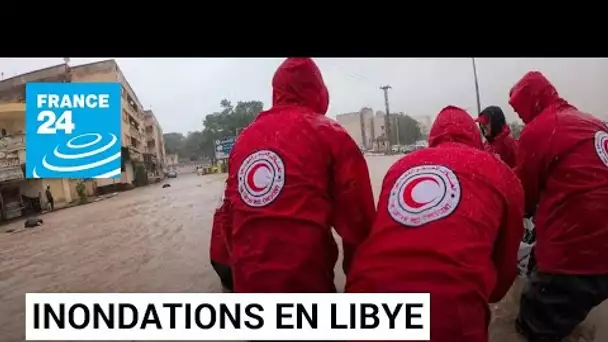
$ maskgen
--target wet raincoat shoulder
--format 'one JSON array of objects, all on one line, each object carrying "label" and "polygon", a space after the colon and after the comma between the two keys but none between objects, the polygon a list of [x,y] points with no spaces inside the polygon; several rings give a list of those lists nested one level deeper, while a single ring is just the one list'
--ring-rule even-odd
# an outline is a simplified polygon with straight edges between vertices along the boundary
[{"label": "wet raincoat shoulder", "polygon": [[597,260],[608,260],[608,223],[604,213],[608,212],[608,148],[606,144],[608,132],[605,124],[593,116],[581,112],[561,98],[553,85],[540,72],[529,72],[510,91],[510,103],[526,124],[519,139],[517,172],[525,191],[527,215],[535,215],[537,234],[536,257],[539,270],[563,274],[608,274],[608,263]]},{"label": "wet raincoat shoulder", "polygon": [[490,141],[486,141],[485,148],[487,151],[496,155],[510,167],[514,168],[517,163],[517,143],[515,139],[510,135],[511,131],[509,125],[504,125],[499,134]]},{"label": "wet raincoat shoulder", "polygon": [[228,184],[226,194],[232,206],[232,224],[227,234],[233,265],[235,292],[334,292],[334,267],[339,253],[330,228],[334,227],[342,238],[345,252],[344,267],[347,272],[354,251],[367,235],[375,215],[373,196],[366,162],[357,145],[337,122],[325,117],[329,101],[328,93],[319,70],[311,58],[288,58],[278,69],[273,79],[273,104],[270,110],[260,113],[253,123],[240,135],[230,155]]},{"label": "wet raincoat shoulder", "polygon": [[[465,326],[477,332],[477,338],[470,341],[486,341],[488,314],[487,303],[501,299],[510,287],[516,275],[517,253],[523,230],[523,191],[513,171],[498,159],[484,151],[480,133],[472,117],[462,109],[451,106],[441,111],[434,122],[429,135],[429,147],[404,156],[390,168],[384,179],[378,206],[377,218],[369,237],[360,248],[347,281],[347,292],[430,292],[433,297],[431,311],[434,324],[454,322],[454,327],[438,328],[437,334],[447,331],[462,331],[458,326]],[[444,335],[439,341],[468,341]]]}]

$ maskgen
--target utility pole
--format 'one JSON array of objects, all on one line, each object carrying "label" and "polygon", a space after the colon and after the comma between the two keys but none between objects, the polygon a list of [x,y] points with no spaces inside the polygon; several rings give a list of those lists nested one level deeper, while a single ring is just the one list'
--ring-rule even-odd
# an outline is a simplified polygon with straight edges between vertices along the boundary
[{"label": "utility pole", "polygon": [[71,83],[72,76],[71,71],[70,64],[69,66],[70,58],[66,57],[64,57],[63,60],[64,60],[65,68],[66,81],[67,83]]},{"label": "utility pole", "polygon": [[477,107],[477,114],[481,113],[480,95],[479,90],[478,79],[476,66],[475,57],[471,58],[472,62],[474,78],[475,91],[476,95]]},{"label": "utility pole", "polygon": [[398,113],[395,117],[395,122],[396,140],[396,145],[401,145],[400,140],[400,133],[399,124],[399,120],[402,114],[403,113]]},{"label": "utility pole", "polygon": [[385,107],[386,111],[385,122],[385,131],[387,139],[388,144],[387,148],[387,152],[390,152],[392,149],[391,138],[390,119],[390,112],[388,96],[388,90],[392,88],[391,87],[390,85],[384,85],[386,86],[381,86],[380,89],[384,91]]}]

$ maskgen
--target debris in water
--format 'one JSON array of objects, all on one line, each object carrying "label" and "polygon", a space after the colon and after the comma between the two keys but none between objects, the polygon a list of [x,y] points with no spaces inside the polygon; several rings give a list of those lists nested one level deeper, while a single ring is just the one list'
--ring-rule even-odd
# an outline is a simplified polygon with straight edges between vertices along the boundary
[{"label": "debris in water", "polygon": [[43,220],[41,218],[35,217],[33,218],[29,218],[25,220],[24,224],[24,228],[32,228],[37,227],[43,224]]},{"label": "debris in water", "polygon": [[172,186],[169,184],[163,184],[162,188],[167,188]]}]

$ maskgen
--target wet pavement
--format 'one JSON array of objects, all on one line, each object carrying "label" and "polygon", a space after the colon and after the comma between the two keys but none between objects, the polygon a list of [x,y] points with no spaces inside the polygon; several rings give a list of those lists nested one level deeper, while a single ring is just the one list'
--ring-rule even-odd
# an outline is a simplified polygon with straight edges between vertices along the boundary
[{"label": "wet pavement", "polygon": [[[0,227],[0,341],[22,341],[24,337],[24,294],[28,292],[221,292],[221,286],[208,262],[208,243],[213,211],[220,198],[225,175],[197,176],[193,174],[185,174],[169,181],[171,188],[161,188],[162,183],[122,193],[115,197],[99,202],[42,215],[45,226],[17,233],[5,233],[6,230],[22,228],[23,220]],[[493,324],[491,342],[518,342],[512,328],[512,321],[517,305],[517,286],[495,310],[498,317]],[[375,192],[377,197],[384,173],[397,157],[368,157]],[[593,322],[608,322],[608,304],[592,314],[583,331],[585,335],[596,335],[596,341],[608,341],[607,329],[602,327],[595,331]],[[345,278],[337,266],[337,285],[341,289]],[[585,339],[576,339],[572,341],[594,341]]]},{"label": "wet pavement", "polygon": [[[122,193],[111,199],[59,211],[43,215],[44,226],[19,233],[0,233],[0,341],[22,341],[24,333],[24,293],[29,292],[219,292],[221,288],[208,262],[208,241],[212,213],[223,188],[223,175],[213,175],[202,177],[191,174],[181,176],[170,181],[171,188],[161,188],[162,183]],[[0,229],[22,228],[23,221],[17,221]]]}]

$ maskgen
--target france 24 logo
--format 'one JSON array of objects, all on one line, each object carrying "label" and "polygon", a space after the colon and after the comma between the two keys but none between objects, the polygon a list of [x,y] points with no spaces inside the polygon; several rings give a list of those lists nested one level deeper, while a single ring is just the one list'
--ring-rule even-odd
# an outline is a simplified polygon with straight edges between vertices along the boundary
[{"label": "france 24 logo", "polygon": [[119,178],[121,174],[121,89],[120,83],[27,83],[26,88],[26,178]]}]

